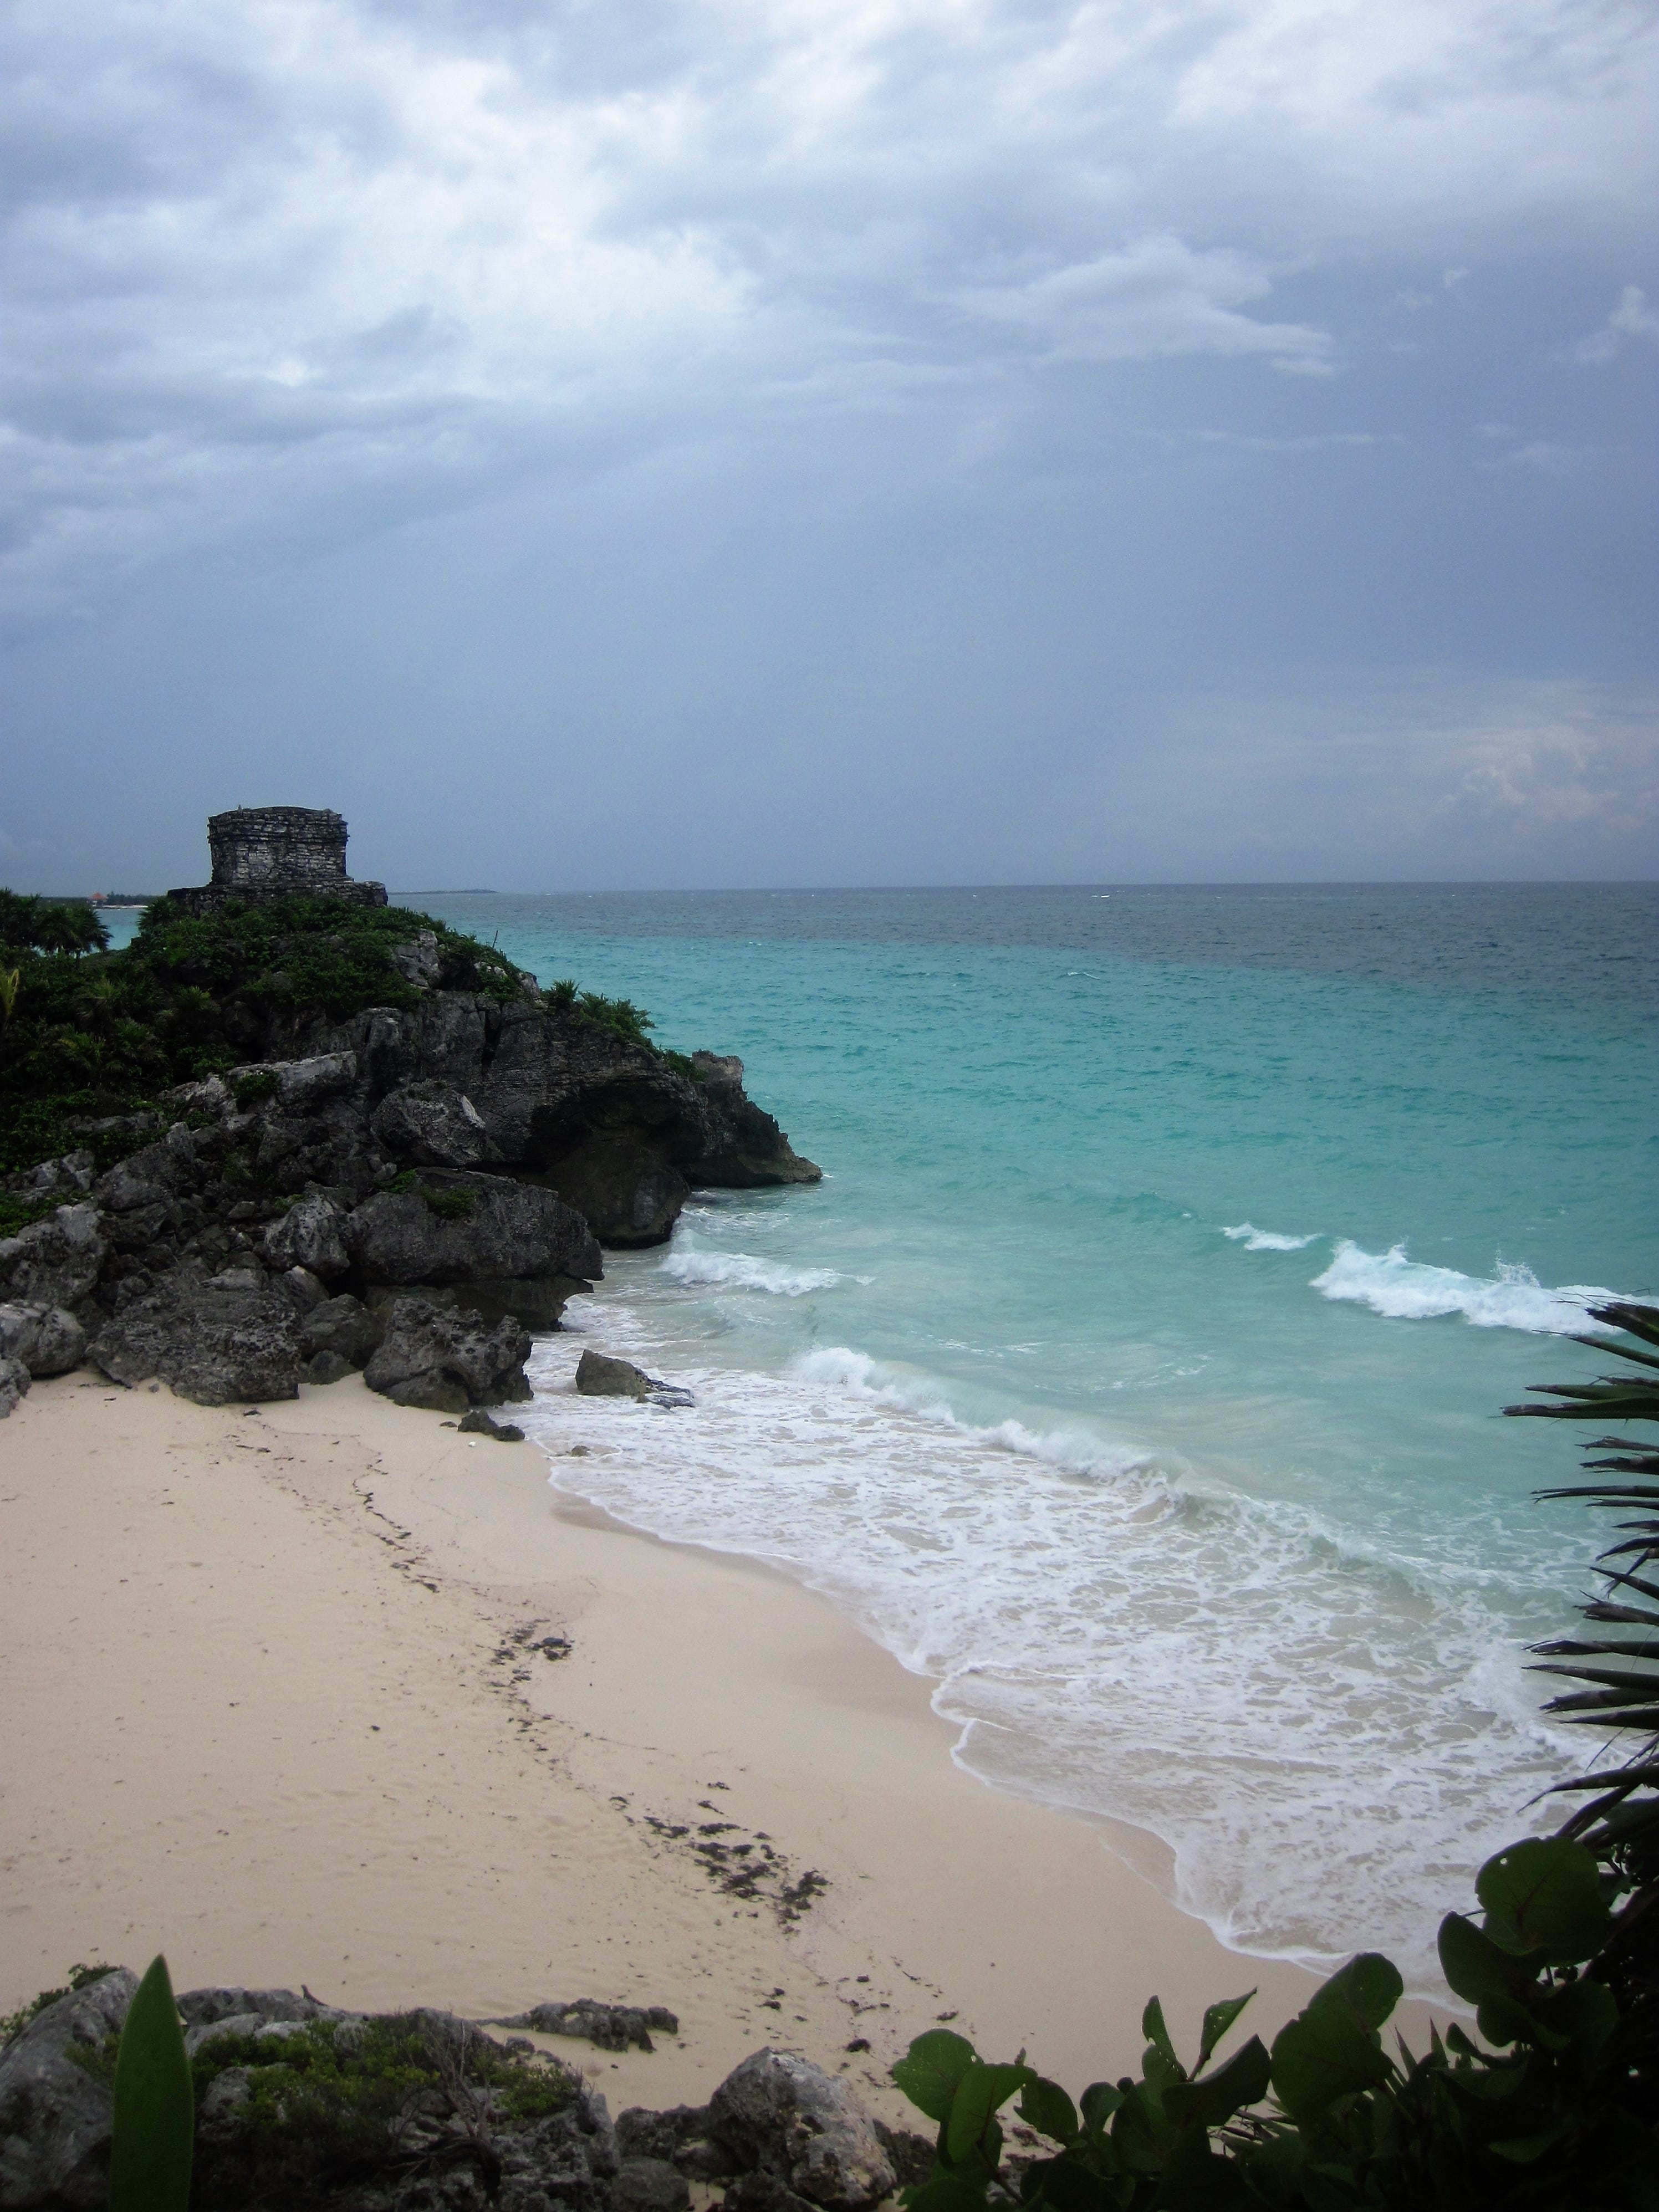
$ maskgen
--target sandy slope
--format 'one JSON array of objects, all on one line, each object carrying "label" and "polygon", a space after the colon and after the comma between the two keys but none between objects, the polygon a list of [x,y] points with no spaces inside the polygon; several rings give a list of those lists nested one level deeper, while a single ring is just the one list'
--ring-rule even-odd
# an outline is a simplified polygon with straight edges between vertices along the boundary
[{"label": "sandy slope", "polygon": [[[1297,1969],[1231,1957],[1074,1819],[996,1795],[956,1769],[925,1689],[819,1600],[763,1570],[635,1536],[552,1491],[539,1449],[472,1440],[347,1382],[250,1413],[194,1407],[158,1390],[123,1391],[85,1373],[38,1385],[0,1433],[0,1547],[6,1613],[0,1691],[0,2009],[94,1957],[139,1966],[165,1947],[179,1987],[209,1980],[300,1984],[343,2003],[441,2002],[477,2016],[582,1995],[672,2005],[683,2021],[679,2043],[620,2061],[569,2045],[621,2103],[701,2099],[743,2053],[770,2040],[849,2069],[896,2117],[879,2076],[913,2033],[945,2016],[999,2057],[1019,2048],[1073,2087],[1136,2066],[1142,2001],[1160,1991],[1181,2041],[1192,2041],[1203,2002],[1260,1983],[1249,2022],[1266,2033],[1314,1986]],[[768,1865],[753,1896],[722,1888],[734,1868]],[[551,1632],[574,1645],[557,1661],[530,1647]]]}]

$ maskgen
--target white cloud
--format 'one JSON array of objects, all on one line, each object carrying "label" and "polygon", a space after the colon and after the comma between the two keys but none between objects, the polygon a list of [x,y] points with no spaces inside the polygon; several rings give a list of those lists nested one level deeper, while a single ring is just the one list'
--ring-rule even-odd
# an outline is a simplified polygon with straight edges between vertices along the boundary
[{"label": "white cloud", "polygon": [[1168,235],[1141,240],[1125,250],[1047,272],[1025,281],[969,288],[957,296],[969,313],[1019,331],[1041,352],[1054,359],[1101,362],[1195,353],[1263,358],[1283,368],[1314,374],[1328,374],[1334,347],[1328,333],[1302,325],[1260,321],[1239,311],[1245,303],[1262,300],[1273,288],[1270,275],[1255,258],[1226,250],[1196,251]]},{"label": "white cloud", "polygon": [[1602,327],[1581,341],[1575,349],[1576,357],[1583,362],[1601,364],[1613,359],[1624,338],[1645,337],[1659,344],[1659,311],[1649,307],[1644,289],[1635,285],[1626,285]]}]

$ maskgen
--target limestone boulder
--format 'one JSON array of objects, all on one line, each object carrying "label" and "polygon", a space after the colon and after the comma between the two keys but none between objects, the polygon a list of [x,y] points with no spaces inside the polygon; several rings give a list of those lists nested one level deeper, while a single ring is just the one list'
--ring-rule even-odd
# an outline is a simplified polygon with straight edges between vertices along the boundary
[{"label": "limestone boulder", "polygon": [[684,1175],[665,1158],[660,1146],[633,1131],[622,1129],[593,1131],[562,1159],[555,1174],[559,1194],[582,1215],[602,1245],[616,1249],[644,1249],[666,1242],[691,1189]]},{"label": "limestone boulder", "polygon": [[522,1366],[532,1346],[527,1331],[507,1318],[491,1327],[463,1308],[439,1306],[426,1299],[403,1297],[391,1307],[385,1337],[363,1370],[368,1386],[402,1405],[463,1414],[471,1406],[529,1400],[532,1395]]},{"label": "limestone boulder", "polygon": [[423,1179],[422,1191],[381,1191],[355,1209],[348,1222],[347,1237],[362,1277],[368,1285],[453,1285],[481,1280],[571,1279],[589,1283],[603,1273],[602,1257],[584,1219],[550,1190],[483,1174],[434,1170]]},{"label": "limestone boulder", "polygon": [[107,2202],[112,2119],[110,2084],[76,2063],[75,2054],[96,2052],[120,2031],[138,1984],[136,1975],[119,1968],[46,2008],[0,2055],[0,2212],[34,2212],[34,2208],[100,2208]]},{"label": "limestone boulder", "polygon": [[744,2167],[763,2173],[810,2203],[851,2212],[864,2212],[892,2192],[897,2177],[870,2116],[845,2084],[804,2058],[767,2048],[746,2058],[716,2089],[710,2103],[710,2130],[732,2148]]},{"label": "limestone boulder", "polygon": [[378,1141],[392,1154],[418,1167],[471,1169],[501,1158],[473,1103],[456,1085],[442,1079],[422,1079],[400,1085],[380,1102],[371,1117],[371,1127]]},{"label": "limestone boulder", "polygon": [[202,1404],[259,1403],[296,1396],[301,1365],[297,1329],[301,1317],[285,1291],[255,1267],[225,1272],[206,1280],[182,1268],[158,1279],[141,1296],[124,1302],[88,1346],[88,1358],[112,1379],[131,1386],[159,1376],[179,1395]]},{"label": "limestone boulder", "polygon": [[85,1354],[88,1334],[80,1321],[65,1309],[21,1303],[0,1304],[0,1356],[23,1364],[32,1377],[40,1378],[67,1373],[79,1365]]},{"label": "limestone boulder", "polygon": [[308,1192],[264,1231],[261,1246],[268,1265],[279,1271],[298,1267],[326,1281],[345,1273],[352,1263],[345,1239],[346,1215],[324,1192]]},{"label": "limestone boulder", "polygon": [[109,1250],[99,1208],[90,1202],[59,1205],[51,1215],[22,1229],[15,1237],[0,1240],[0,1298],[55,1308],[77,1308],[94,1291]]},{"label": "limestone boulder", "polygon": [[312,1308],[299,1322],[298,1340],[301,1356],[311,1361],[326,1353],[344,1362],[343,1371],[364,1367],[385,1336],[386,1314],[371,1310],[349,1293],[340,1293]]},{"label": "limestone boulder", "polygon": [[22,1362],[14,1358],[0,1357],[0,1419],[9,1416],[30,1388],[32,1379],[29,1370]]},{"label": "limestone boulder", "polygon": [[648,1399],[657,1386],[653,1379],[630,1362],[588,1348],[582,1352],[575,1371],[574,1386],[579,1394],[593,1396],[623,1397],[642,1401]]}]

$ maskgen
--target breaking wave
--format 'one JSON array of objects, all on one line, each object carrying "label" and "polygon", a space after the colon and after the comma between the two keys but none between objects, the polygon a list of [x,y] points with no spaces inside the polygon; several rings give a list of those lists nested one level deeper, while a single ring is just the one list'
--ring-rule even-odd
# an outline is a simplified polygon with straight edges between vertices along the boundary
[{"label": "breaking wave", "polygon": [[1453,1269],[1410,1260],[1402,1242],[1380,1255],[1368,1252],[1351,1240],[1341,1239],[1330,1264],[1310,1285],[1329,1300],[1364,1304],[1386,1318],[1419,1320],[1460,1314],[1476,1327],[1509,1328],[1534,1334],[1576,1334],[1596,1328],[1587,1309],[1621,1294],[1595,1285],[1570,1285],[1553,1289],[1540,1284],[1529,1267],[1498,1261],[1493,1278],[1476,1278]]},{"label": "breaking wave", "polygon": [[1255,1228],[1252,1223],[1246,1222],[1234,1226],[1224,1226],[1222,1233],[1231,1241],[1243,1243],[1246,1250],[1289,1252],[1302,1249],[1318,1241],[1323,1232],[1294,1235]]},{"label": "breaking wave", "polygon": [[792,1268],[742,1252],[703,1252],[688,1245],[675,1249],[661,1263],[660,1272],[684,1285],[732,1288],[793,1298],[832,1287],[843,1279],[837,1270],[821,1268]]}]

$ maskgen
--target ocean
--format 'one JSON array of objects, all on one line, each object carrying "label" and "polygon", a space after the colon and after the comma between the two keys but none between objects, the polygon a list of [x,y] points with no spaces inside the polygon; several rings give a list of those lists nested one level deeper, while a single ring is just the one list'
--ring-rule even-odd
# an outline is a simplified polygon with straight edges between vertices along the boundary
[{"label": "ocean", "polygon": [[[1590,1748],[1543,1722],[1522,1646],[1568,1624],[1601,1528],[1578,1504],[1535,1501],[1535,1486],[1574,1479],[1577,1429],[1499,1418],[1528,1385],[1593,1372],[1594,1354],[1563,1340],[1597,1291],[1654,1294],[1659,1042],[1659,885],[1179,887],[1093,887],[531,896],[398,895],[500,945],[522,966],[644,1005],[663,1045],[739,1054],[750,1091],[826,1173],[817,1188],[696,1194],[668,1248],[608,1258],[605,1282],[538,1351],[532,1427],[556,1453],[553,1480],[643,1530],[763,1559],[830,1597],[933,1688],[963,1765],[990,1784],[1122,1823],[1179,1902],[1237,1950],[1326,1965],[1364,1947],[1388,1951],[1419,1990],[1437,1989],[1433,1932],[1491,1849],[1553,1816],[1528,1801]],[[689,1411],[575,1400],[568,1376],[584,1343],[624,1354],[694,1391]]]}]

